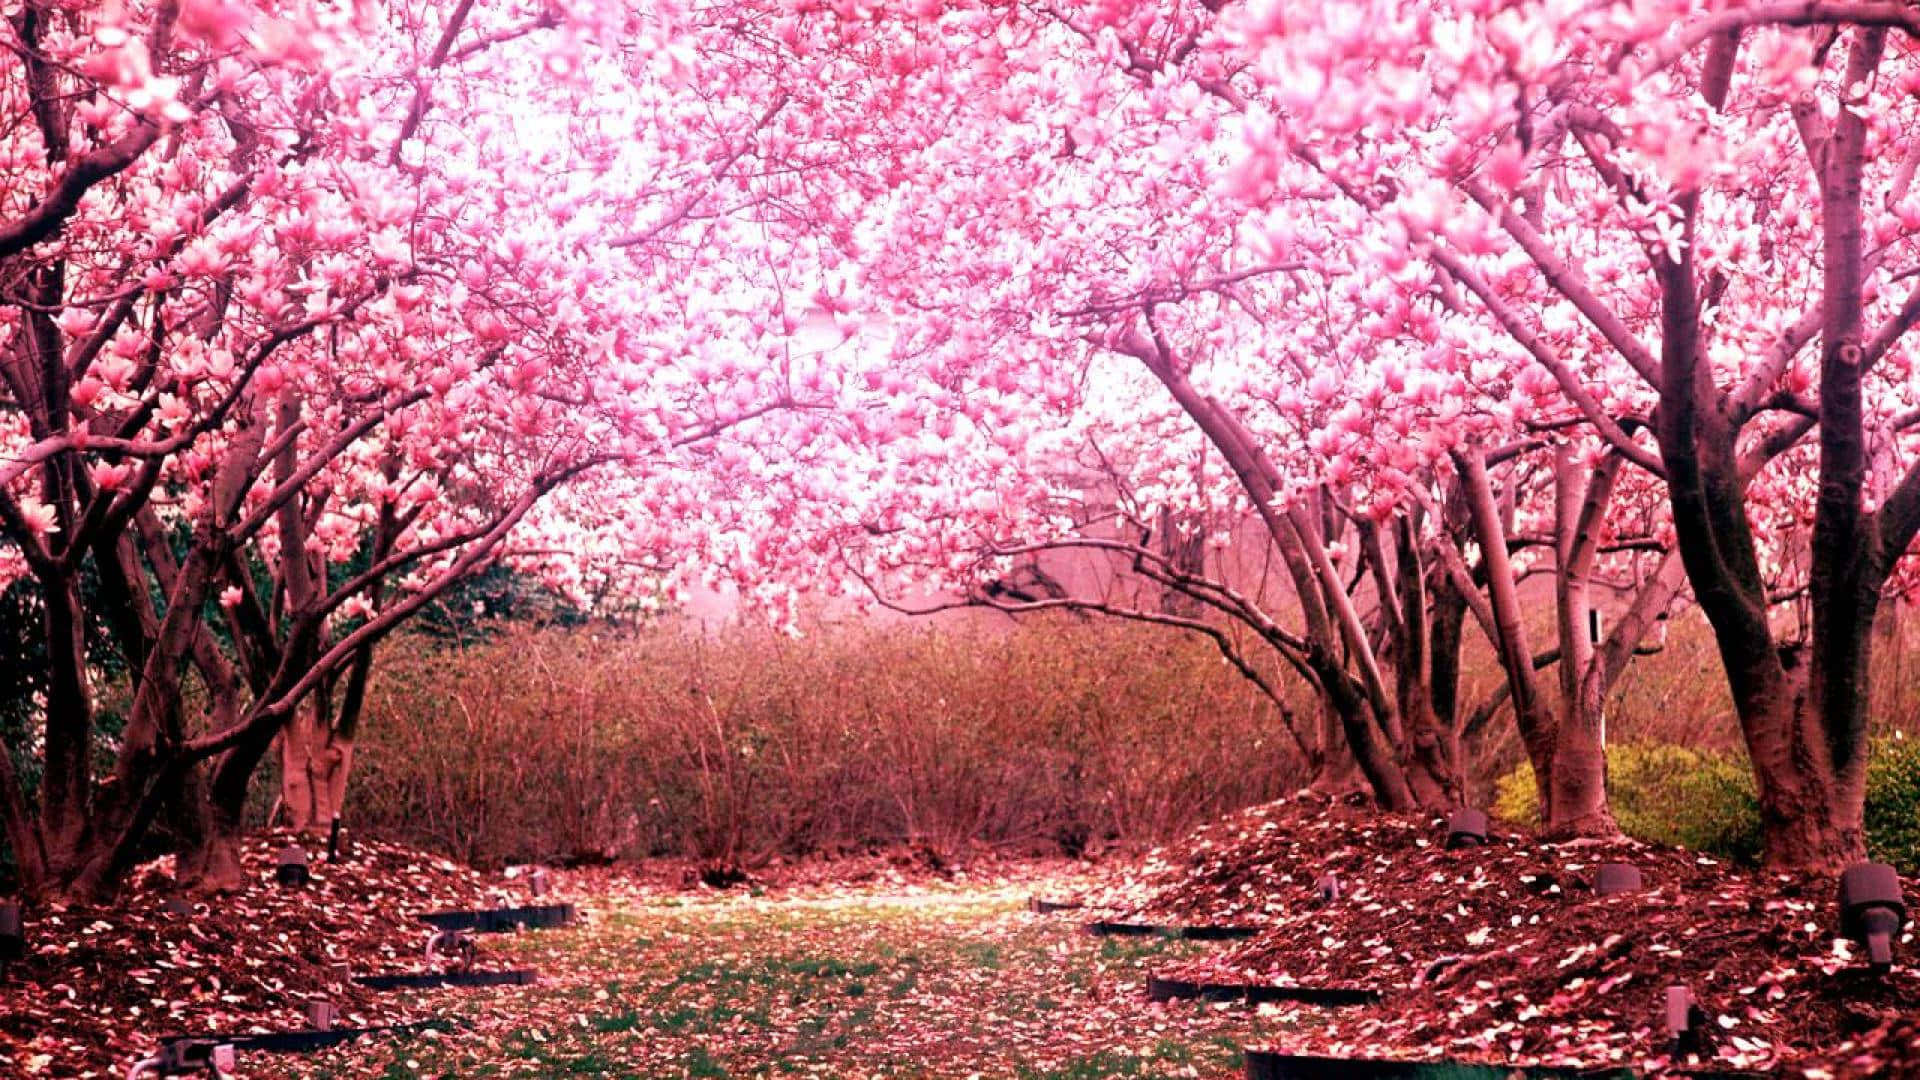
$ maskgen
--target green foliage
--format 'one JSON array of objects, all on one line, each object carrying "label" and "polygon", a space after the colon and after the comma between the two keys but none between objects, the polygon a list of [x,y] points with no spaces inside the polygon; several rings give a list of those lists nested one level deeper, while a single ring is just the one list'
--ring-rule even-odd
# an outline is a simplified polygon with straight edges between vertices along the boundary
[{"label": "green foliage", "polygon": [[[24,577],[0,589],[0,753],[6,753],[25,796],[31,802],[38,792],[43,770],[46,695],[49,659],[43,610],[34,580]],[[99,579],[90,560],[83,565],[80,584],[86,618],[84,629],[88,661],[98,688],[92,720],[99,737],[93,747],[96,776],[111,767],[113,745],[124,726],[129,676],[126,664],[99,614]],[[13,886],[14,856],[4,836],[0,834],[0,894]]]},{"label": "green foliage", "polygon": [[1920,874],[1920,739],[1896,735],[1875,741],[1869,763],[1865,818],[1870,852],[1875,859],[1893,865],[1908,875]]},{"label": "green foliage", "polygon": [[[1744,757],[1664,744],[1616,744],[1608,748],[1609,794],[1613,812],[1622,830],[1630,836],[1653,842],[1676,845],[1742,862],[1757,862],[1761,853],[1760,821],[1752,774]],[[1536,824],[1539,818],[1532,769],[1524,763],[1497,782],[1494,811],[1498,816],[1526,824]]]},{"label": "green foliage", "polygon": [[[1645,840],[1670,844],[1743,862],[1756,862],[1761,854],[1761,830],[1753,777],[1745,757],[1662,744],[1623,744],[1608,747],[1609,793],[1614,813],[1624,833]],[[1873,740],[1869,765],[1865,817],[1871,856],[1910,874],[1920,873],[1920,739],[1896,735]],[[1532,770],[1524,763],[1496,783],[1495,814],[1526,825],[1538,822]]]},{"label": "green foliage", "polygon": [[533,576],[496,563],[462,579],[418,613],[410,626],[413,633],[443,644],[455,645],[488,641],[517,626],[582,626],[590,616]]}]

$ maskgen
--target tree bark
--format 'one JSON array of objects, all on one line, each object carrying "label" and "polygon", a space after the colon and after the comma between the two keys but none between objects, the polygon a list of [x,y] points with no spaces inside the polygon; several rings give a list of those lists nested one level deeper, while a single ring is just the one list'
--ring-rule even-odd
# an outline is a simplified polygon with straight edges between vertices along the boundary
[{"label": "tree bark", "polygon": [[324,833],[341,813],[353,755],[353,739],[340,733],[322,712],[318,694],[315,701],[298,710],[280,736],[281,805],[288,827],[302,833]]},{"label": "tree bark", "polygon": [[1555,505],[1555,608],[1559,654],[1560,706],[1554,733],[1552,760],[1545,787],[1549,836],[1616,836],[1620,832],[1608,801],[1604,706],[1611,679],[1592,678],[1600,647],[1592,628],[1591,575],[1608,506],[1623,459],[1609,453],[1590,473],[1577,461],[1573,448],[1564,444],[1555,450],[1553,470]]}]

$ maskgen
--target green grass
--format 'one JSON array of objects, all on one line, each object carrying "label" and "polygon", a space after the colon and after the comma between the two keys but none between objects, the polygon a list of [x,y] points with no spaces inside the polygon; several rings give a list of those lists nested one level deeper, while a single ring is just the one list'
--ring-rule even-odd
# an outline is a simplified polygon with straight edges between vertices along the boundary
[{"label": "green grass", "polygon": [[1291,1022],[1244,1007],[1178,1005],[1149,1011],[1142,994],[1146,973],[1215,946],[1177,940],[1092,938],[1069,919],[1033,918],[1006,895],[954,895],[893,902],[881,895],[846,902],[738,900],[688,904],[654,903],[603,913],[578,929],[523,934],[486,943],[496,958],[541,969],[541,985],[498,995],[448,995],[436,1003],[465,1028],[437,1039],[365,1047],[350,1074],[396,1078],[429,1076],[766,1077],[1018,1077],[1039,1080],[1238,1075],[1241,1045],[1286,1032]]}]

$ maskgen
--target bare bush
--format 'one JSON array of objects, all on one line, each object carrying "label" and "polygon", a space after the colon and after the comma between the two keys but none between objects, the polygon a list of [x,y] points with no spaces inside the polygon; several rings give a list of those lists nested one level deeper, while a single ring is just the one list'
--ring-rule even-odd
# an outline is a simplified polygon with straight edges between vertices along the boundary
[{"label": "bare bush", "polygon": [[752,866],[774,856],[843,852],[914,843],[944,858],[978,844],[1018,853],[1081,852],[1161,842],[1223,812],[1276,796],[1302,777],[1268,704],[1208,646],[1149,628],[1035,620],[1007,630],[906,627],[826,631],[795,640],[741,628],[708,639],[667,629],[618,635],[524,630],[479,646],[441,652],[415,641],[391,649],[376,676],[349,815],[356,824],[480,861],[679,855],[723,866]]}]

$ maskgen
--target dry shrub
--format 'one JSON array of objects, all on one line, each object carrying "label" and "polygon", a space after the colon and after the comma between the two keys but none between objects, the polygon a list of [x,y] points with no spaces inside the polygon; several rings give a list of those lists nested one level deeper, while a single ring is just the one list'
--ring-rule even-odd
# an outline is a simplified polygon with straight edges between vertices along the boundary
[{"label": "dry shrub", "polygon": [[944,857],[978,844],[1023,854],[1133,848],[1172,839],[1202,821],[1298,787],[1302,775],[1271,708],[1205,644],[1146,627],[1045,618],[997,628],[916,625],[824,630],[797,640],[739,627],[709,638],[668,628],[619,634],[518,630],[484,645],[440,652],[414,640],[383,650],[347,813],[360,825],[479,861],[678,855],[726,866],[750,866],[775,855],[843,852],[916,843]]}]

